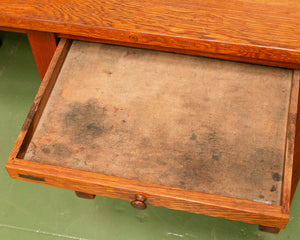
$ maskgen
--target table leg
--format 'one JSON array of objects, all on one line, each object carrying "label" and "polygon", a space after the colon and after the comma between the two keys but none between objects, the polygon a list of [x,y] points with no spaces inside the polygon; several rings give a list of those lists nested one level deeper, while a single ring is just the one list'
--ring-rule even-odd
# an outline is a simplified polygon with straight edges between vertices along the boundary
[{"label": "table leg", "polygon": [[95,195],[82,192],[76,191],[75,192],[77,196],[77,197],[87,199],[94,199],[95,197]]},{"label": "table leg", "polygon": [[57,44],[55,35],[52,33],[33,31],[27,31],[27,35],[35,60],[41,79],[43,79],[53,55],[56,49]]},{"label": "table leg", "polygon": [[274,233],[277,234],[279,233],[281,229],[279,228],[274,227],[270,227],[259,225],[259,230],[262,231],[270,233]]}]

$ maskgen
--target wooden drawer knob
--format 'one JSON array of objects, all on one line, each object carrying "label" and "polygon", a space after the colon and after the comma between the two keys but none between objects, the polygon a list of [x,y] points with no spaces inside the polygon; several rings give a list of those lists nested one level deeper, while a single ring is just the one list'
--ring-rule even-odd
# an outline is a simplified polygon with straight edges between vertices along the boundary
[{"label": "wooden drawer knob", "polygon": [[141,210],[147,209],[146,208],[147,206],[145,202],[143,202],[147,199],[143,196],[144,195],[138,194],[136,195],[136,199],[132,201],[131,200],[131,205],[135,208]]}]

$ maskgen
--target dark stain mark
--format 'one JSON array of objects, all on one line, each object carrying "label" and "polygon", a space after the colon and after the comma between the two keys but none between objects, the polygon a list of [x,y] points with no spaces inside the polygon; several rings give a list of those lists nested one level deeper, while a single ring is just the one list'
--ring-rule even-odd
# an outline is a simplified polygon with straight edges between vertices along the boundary
[{"label": "dark stain mark", "polygon": [[104,121],[106,117],[106,111],[105,107],[101,108],[99,103],[95,99],[91,99],[84,103],[73,103],[68,106],[68,109],[64,115],[64,126],[63,130],[64,134],[68,135],[72,143],[85,143],[85,144],[93,142],[94,139],[99,137],[107,131],[109,130],[104,125]]},{"label": "dark stain mark", "polygon": [[41,151],[47,154],[51,153],[50,152],[50,149],[48,147],[44,147],[40,150],[43,150]]},{"label": "dark stain mark", "polygon": [[185,182],[183,181],[179,181],[180,186],[185,186]]},{"label": "dark stain mark", "polygon": [[262,199],[264,198],[264,195],[259,195],[259,198]]},{"label": "dark stain mark", "polygon": [[58,143],[53,143],[55,144],[43,145],[41,147],[34,149],[34,151],[33,155],[42,157],[43,158],[49,158],[53,160],[54,161],[60,161],[60,159],[66,159],[70,157],[73,153],[66,144]]},{"label": "dark stain mark", "polygon": [[65,144],[61,144],[57,143],[50,146],[52,147],[51,151],[54,155],[58,155],[63,157],[67,157],[71,156],[72,153]]},{"label": "dark stain mark", "polygon": [[126,123],[126,120],[122,120],[123,123]]},{"label": "dark stain mark", "polygon": [[278,188],[274,185],[273,185],[270,190],[270,192],[275,192],[277,189]]},{"label": "dark stain mark", "polygon": [[88,125],[87,126],[88,131],[89,130],[94,130],[92,129],[96,130],[99,128],[93,123],[92,123]]},{"label": "dark stain mark", "polygon": [[221,132],[213,131],[210,126],[206,128],[198,135],[192,133],[189,138],[190,141],[184,145],[177,145],[178,154],[174,158],[176,165],[181,167],[176,169],[179,181],[178,182],[179,187],[187,189],[193,189],[196,182],[209,192],[214,191],[217,184],[222,178],[222,174],[220,174],[220,169],[222,164],[226,164],[221,160],[229,158],[230,153],[229,149],[231,148]]},{"label": "dark stain mark", "polygon": [[272,178],[274,181],[280,181],[281,179],[281,177],[279,173],[273,173]]},{"label": "dark stain mark", "polygon": [[208,134],[208,145],[210,149],[211,153],[211,158],[216,161],[217,161],[221,158],[222,152],[221,150],[220,152],[220,147],[225,144],[221,142],[216,132],[214,131],[213,131]]},{"label": "dark stain mark", "polygon": [[218,161],[219,159],[218,155],[213,154],[212,157],[214,160]]},{"label": "dark stain mark", "polygon": [[192,137],[191,135],[190,140],[194,140],[193,141],[197,140],[197,135],[194,133],[192,133]]},{"label": "dark stain mark", "polygon": [[106,70],[102,71],[108,75],[111,75],[112,73],[112,72],[108,70]]},{"label": "dark stain mark", "polygon": [[[252,171],[249,180],[256,186],[264,186],[265,181],[272,181],[271,177],[267,178],[265,174],[266,169],[270,169],[273,171],[277,171],[279,170],[278,161],[279,163],[282,156],[281,152],[277,149],[269,148],[257,148],[250,156],[249,160],[250,168]],[[243,174],[247,175],[248,170],[246,170]]]},{"label": "dark stain mark", "polygon": [[280,151],[276,149],[271,149],[265,148],[267,149],[261,148],[256,148],[253,154],[251,154],[250,160],[254,162],[259,162],[263,164],[264,165],[269,165],[278,162],[278,161],[281,157]]},{"label": "dark stain mark", "polygon": [[151,142],[149,138],[147,137],[143,137],[141,140],[140,145],[143,147],[147,147],[151,146]]},{"label": "dark stain mark", "polygon": [[58,143],[54,143],[56,144],[49,145],[45,147],[42,151],[45,152],[45,150],[49,152],[49,154],[50,154],[66,158],[70,157],[72,153],[67,146],[68,145]]},{"label": "dark stain mark", "polygon": [[265,161],[264,159],[260,159],[259,162],[263,164]]}]

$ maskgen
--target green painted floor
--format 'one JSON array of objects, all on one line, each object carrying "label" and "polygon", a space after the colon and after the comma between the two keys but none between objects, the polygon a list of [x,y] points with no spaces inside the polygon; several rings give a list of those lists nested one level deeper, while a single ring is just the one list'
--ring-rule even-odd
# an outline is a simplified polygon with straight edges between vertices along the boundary
[{"label": "green painted floor", "polygon": [[220,219],[184,212],[149,206],[146,210],[142,211],[134,209],[130,206],[129,202],[97,196],[95,200],[87,200],[76,198],[74,192],[66,190],[10,179],[4,167],[7,158],[25,118],[40,83],[39,77],[30,48],[25,35],[13,33],[0,32],[0,37],[4,41],[0,51],[0,177],[0,240],[14,240],[82,239],[129,240],[151,240],[190,240],[199,239],[203,240],[244,239],[272,240],[279,239],[290,239],[295,240],[300,239],[300,189],[298,189],[291,209],[291,217],[287,228],[278,235],[260,232],[257,226],[249,224]]}]

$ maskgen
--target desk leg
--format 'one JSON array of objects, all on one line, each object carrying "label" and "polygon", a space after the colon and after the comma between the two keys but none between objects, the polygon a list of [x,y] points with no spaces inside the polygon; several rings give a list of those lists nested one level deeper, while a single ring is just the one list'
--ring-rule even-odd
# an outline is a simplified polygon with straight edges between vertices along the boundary
[{"label": "desk leg", "polygon": [[75,192],[77,196],[77,197],[87,199],[94,199],[95,197],[95,195],[82,192],[76,191]]},{"label": "desk leg", "polygon": [[27,31],[27,35],[35,60],[41,79],[43,79],[44,76],[57,46],[56,41],[55,35],[52,33],[33,31]]},{"label": "desk leg", "polygon": [[270,227],[259,225],[259,230],[265,232],[278,234],[279,233],[281,229],[274,227]]}]

